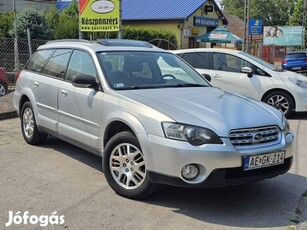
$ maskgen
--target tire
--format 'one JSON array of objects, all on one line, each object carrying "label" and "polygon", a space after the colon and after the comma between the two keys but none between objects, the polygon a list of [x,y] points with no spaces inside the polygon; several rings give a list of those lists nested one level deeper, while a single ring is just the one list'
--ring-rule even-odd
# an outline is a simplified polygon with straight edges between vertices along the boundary
[{"label": "tire", "polygon": [[47,134],[39,131],[36,122],[35,117],[31,103],[27,100],[22,107],[20,119],[21,119],[21,128],[24,139],[28,144],[34,145],[38,145],[42,143],[46,140],[47,136]]},{"label": "tire", "polygon": [[287,118],[289,118],[293,112],[294,108],[294,102],[292,98],[288,93],[281,91],[273,91],[266,96],[263,101],[268,104],[276,108],[282,112]]},{"label": "tire", "polygon": [[141,199],[146,197],[150,195],[155,190],[155,186],[149,180],[146,168],[144,157],[139,143],[136,137],[130,132],[125,131],[115,135],[110,139],[105,148],[103,158],[103,165],[105,177],[108,183],[115,192],[120,195],[132,199]]},{"label": "tire", "polygon": [[7,92],[7,89],[5,85],[1,82],[0,83],[0,97],[3,96],[5,96]]}]

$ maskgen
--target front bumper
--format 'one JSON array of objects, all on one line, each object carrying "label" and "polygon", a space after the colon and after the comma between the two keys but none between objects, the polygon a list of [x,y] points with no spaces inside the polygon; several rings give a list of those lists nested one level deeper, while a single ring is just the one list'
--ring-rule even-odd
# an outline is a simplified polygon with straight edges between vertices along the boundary
[{"label": "front bumper", "polygon": [[[250,148],[238,151],[233,146],[227,138],[223,138],[224,145],[215,145],[193,146],[186,142],[176,141],[160,137],[149,135],[149,140],[149,144],[142,145],[149,177],[153,183],[167,184],[171,185],[187,187],[218,187],[255,182],[267,178],[275,177],[288,171],[292,164],[292,158],[294,149],[293,141],[294,137],[292,132],[285,136],[283,134],[280,143],[273,145],[259,148]],[[271,153],[281,151],[286,151],[284,164],[247,171],[243,171],[242,166],[243,160],[243,156]],[[196,164],[200,169],[200,173],[194,180],[187,180],[182,177],[181,172],[182,168],[188,164]]]},{"label": "front bumper", "polygon": [[188,184],[179,178],[167,176],[153,172],[148,172],[149,178],[153,183],[162,184],[166,184],[179,187],[200,187],[209,188],[224,187],[233,185],[237,185],[251,183],[278,176],[287,172],[291,168],[293,161],[293,157],[288,157],[290,158],[286,158],[284,164],[253,170],[247,171],[243,171],[241,167],[232,168],[218,169],[213,170],[207,179],[201,183],[195,184]]}]

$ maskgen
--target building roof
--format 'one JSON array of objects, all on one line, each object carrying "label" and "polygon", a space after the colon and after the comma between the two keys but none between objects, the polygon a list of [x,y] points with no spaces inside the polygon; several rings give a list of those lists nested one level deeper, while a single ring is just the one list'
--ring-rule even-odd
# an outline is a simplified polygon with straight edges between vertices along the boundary
[{"label": "building roof", "polygon": [[185,20],[208,1],[209,1],[213,4],[216,11],[219,11],[219,14],[224,18],[223,22],[227,25],[227,21],[222,12],[214,0],[122,0],[122,20],[126,21],[131,20],[177,20]]}]

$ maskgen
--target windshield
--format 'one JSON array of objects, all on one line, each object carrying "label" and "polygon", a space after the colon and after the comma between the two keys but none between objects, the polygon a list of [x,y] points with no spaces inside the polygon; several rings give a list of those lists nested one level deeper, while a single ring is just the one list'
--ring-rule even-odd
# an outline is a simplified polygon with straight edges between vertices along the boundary
[{"label": "windshield", "polygon": [[109,52],[103,52],[97,53],[97,55],[110,87],[116,90],[136,89],[155,88],[178,87],[205,87],[210,85],[198,73],[174,54],[159,52],[119,51],[111,51]]},{"label": "windshield", "polygon": [[238,52],[242,55],[249,58],[263,66],[273,71],[280,71],[280,69],[279,69],[275,66],[259,58],[244,52]]}]

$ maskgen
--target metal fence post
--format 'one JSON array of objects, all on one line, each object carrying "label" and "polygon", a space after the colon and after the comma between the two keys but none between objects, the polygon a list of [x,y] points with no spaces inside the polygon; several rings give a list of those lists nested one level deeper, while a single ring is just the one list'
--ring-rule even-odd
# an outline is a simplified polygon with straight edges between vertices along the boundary
[{"label": "metal fence post", "polygon": [[30,30],[31,29],[27,28],[27,34],[28,44],[30,57],[32,54],[32,50],[31,39]]}]

